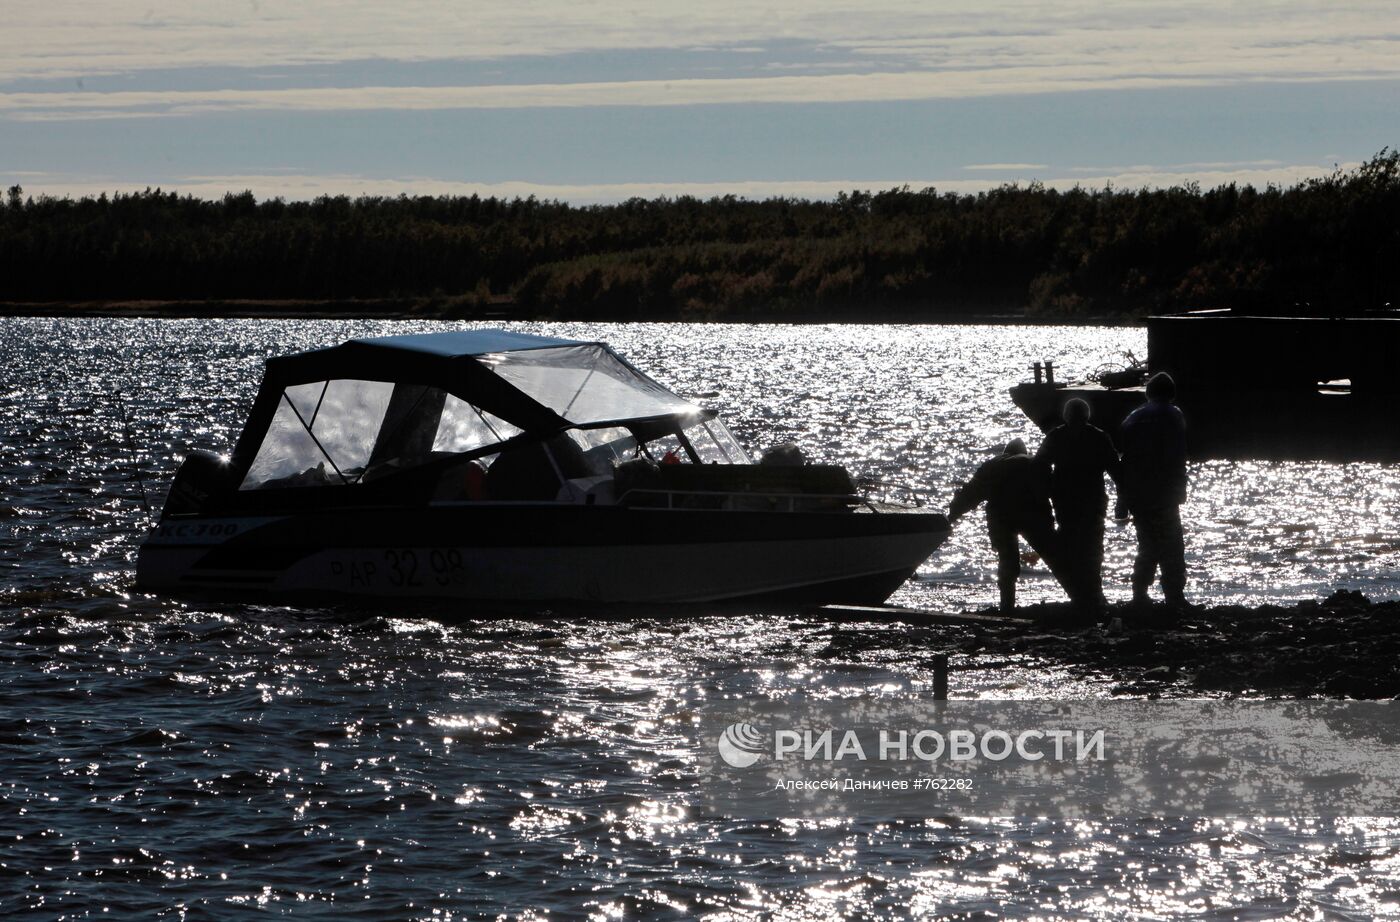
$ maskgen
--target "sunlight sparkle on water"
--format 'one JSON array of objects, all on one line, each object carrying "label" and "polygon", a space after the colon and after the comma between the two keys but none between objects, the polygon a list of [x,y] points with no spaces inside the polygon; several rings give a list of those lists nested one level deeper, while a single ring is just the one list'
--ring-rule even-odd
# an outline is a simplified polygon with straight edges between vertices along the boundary
[{"label": "sunlight sparkle on water", "polygon": [[[0,436],[0,535],[10,567],[0,597],[0,690],[24,707],[0,710],[0,742],[13,754],[0,781],[0,809],[9,817],[0,851],[9,879],[0,909],[58,915],[101,902],[235,919],[314,900],[337,912],[365,906],[380,918],[521,917],[897,918],[924,913],[1041,918],[1390,916],[1400,910],[1400,823],[1363,817],[1337,821],[1120,819],[1072,822],[955,817],[897,822],[709,820],[690,809],[697,772],[684,742],[694,711],[709,700],[925,695],[943,634],[769,613],[675,619],[664,605],[629,620],[479,617],[459,606],[314,608],[156,599],[130,591],[144,482],[152,504],[189,448],[229,450],[268,356],[366,335],[434,328],[437,324],[323,321],[10,320],[0,332],[0,404],[10,425]],[[980,327],[522,325],[522,329],[606,341],[680,393],[704,393],[751,449],[795,439],[810,457],[921,490],[944,507],[954,486],[1013,435],[1039,440],[1006,395],[1032,360],[1050,358],[1070,377],[1144,345],[1141,330]],[[1308,597],[1343,585],[1380,597],[1400,595],[1400,471],[1373,465],[1257,464],[1194,464],[1188,518],[1193,593],[1214,600]],[[992,557],[977,515],[895,596],[898,603],[958,608],[994,600]],[[992,698],[1106,695],[1106,683],[1025,655],[956,673],[958,695]],[[1132,529],[1108,527],[1110,594],[1124,596]],[[1060,598],[1042,565],[1029,570],[1023,598]],[[130,444],[117,421],[115,394],[131,415]]]}]

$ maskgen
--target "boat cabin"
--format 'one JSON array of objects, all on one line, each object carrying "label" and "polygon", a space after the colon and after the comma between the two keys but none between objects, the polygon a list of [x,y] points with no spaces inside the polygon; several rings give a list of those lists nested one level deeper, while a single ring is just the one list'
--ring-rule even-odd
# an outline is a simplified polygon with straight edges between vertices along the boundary
[{"label": "boat cabin", "polygon": [[342,505],[389,505],[463,501],[615,503],[674,502],[674,493],[768,492],[849,494],[855,491],[843,468],[758,469],[715,412],[684,400],[630,364],[606,345],[498,330],[478,330],[356,339],[334,347],[269,359],[259,393],[232,455],[225,463],[201,452],[191,456],[178,474],[163,515],[250,511]]}]

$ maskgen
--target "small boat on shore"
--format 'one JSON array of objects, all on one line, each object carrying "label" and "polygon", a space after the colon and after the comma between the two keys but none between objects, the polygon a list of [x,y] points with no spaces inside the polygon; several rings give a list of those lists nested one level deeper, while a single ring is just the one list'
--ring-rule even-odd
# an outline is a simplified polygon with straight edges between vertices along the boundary
[{"label": "small boat on shore", "polygon": [[1090,403],[1095,424],[1114,435],[1124,418],[1145,401],[1144,386],[1148,375],[1164,370],[1175,378],[1179,403],[1188,420],[1188,450],[1192,458],[1353,461],[1391,461],[1400,459],[1400,429],[1394,410],[1400,391],[1400,312],[1386,310],[1340,317],[1243,314],[1228,310],[1204,310],[1148,318],[1148,360],[1105,369],[1084,381],[1056,382],[1054,363],[1035,363],[1034,380],[1014,386],[1009,393],[1017,406],[1045,432],[1059,424],[1063,403],[1078,396]]},{"label": "small boat on shore", "polygon": [[258,396],[230,458],[195,451],[181,464],[160,517],[138,552],[137,585],[144,590],[287,596],[412,597],[528,602],[676,603],[751,600],[862,604],[881,603],[946,539],[949,525],[939,513],[868,500],[841,466],[753,462],[715,412],[681,398],[638,370],[606,345],[494,330],[361,338],[334,347],[269,359]]}]

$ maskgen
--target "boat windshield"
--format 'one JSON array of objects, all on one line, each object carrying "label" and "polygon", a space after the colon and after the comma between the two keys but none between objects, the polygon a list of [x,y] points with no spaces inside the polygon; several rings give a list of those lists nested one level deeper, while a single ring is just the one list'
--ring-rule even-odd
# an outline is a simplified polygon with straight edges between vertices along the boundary
[{"label": "boat windshield", "polygon": [[610,475],[614,465],[636,456],[639,443],[631,431],[623,427],[607,427],[587,430],[574,429],[568,430],[568,436],[578,445],[589,468],[597,475]]},{"label": "boat windshield", "polygon": [[492,446],[520,433],[520,429],[437,387],[364,380],[336,379],[287,387],[261,445],[240,489],[342,485],[374,480],[380,476],[450,455]]},{"label": "boat windshield", "polygon": [[[644,454],[658,461],[668,457],[677,463],[726,464],[751,464],[751,459],[718,417],[711,417],[683,429],[685,444],[674,432],[651,436],[643,443],[632,431],[624,426],[568,430],[568,436],[579,446],[588,465],[598,475],[610,474],[614,465]],[[686,442],[694,452],[693,457],[686,448]]]},{"label": "boat windshield", "polygon": [[699,412],[699,408],[676,395],[624,362],[601,344],[576,345],[480,355],[477,360],[515,387],[570,422],[579,425]]},{"label": "boat windshield", "polygon": [[733,464],[748,464],[752,463],[750,458],[718,416],[702,421],[686,429],[685,435],[702,463]]}]

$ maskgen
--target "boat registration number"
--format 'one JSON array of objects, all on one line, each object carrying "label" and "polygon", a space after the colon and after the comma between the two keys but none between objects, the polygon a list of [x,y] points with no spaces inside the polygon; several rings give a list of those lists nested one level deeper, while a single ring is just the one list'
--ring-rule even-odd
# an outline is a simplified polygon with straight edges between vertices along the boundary
[{"label": "boat registration number", "polygon": [[194,541],[207,538],[227,538],[236,535],[240,528],[238,522],[188,522],[164,523],[159,526],[158,536],[163,539],[178,541]]},{"label": "boat registration number", "polygon": [[332,578],[353,588],[364,589],[385,586],[400,589],[443,587],[467,582],[461,550],[453,548],[416,549],[400,548],[355,555],[348,558],[335,558],[330,561],[330,571]]}]

